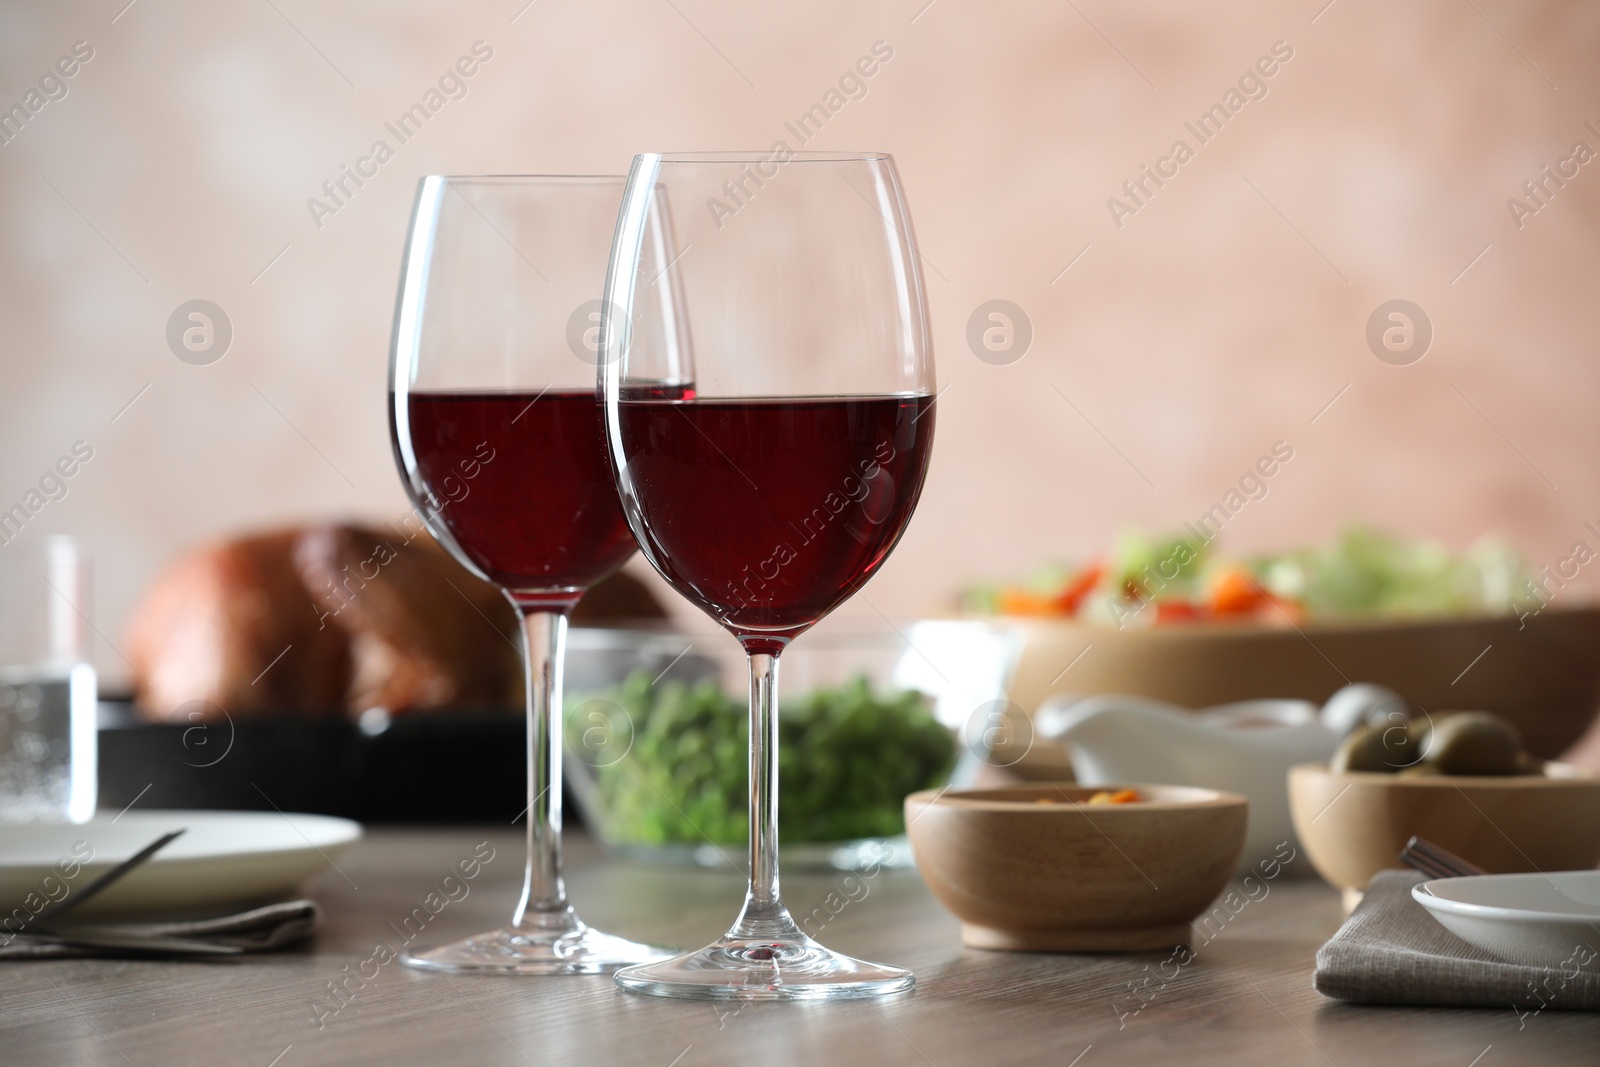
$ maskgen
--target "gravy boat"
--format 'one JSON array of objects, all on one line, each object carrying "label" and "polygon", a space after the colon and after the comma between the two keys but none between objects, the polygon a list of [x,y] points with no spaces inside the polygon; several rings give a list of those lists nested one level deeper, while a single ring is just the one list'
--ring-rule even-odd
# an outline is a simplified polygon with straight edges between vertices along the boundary
[{"label": "gravy boat", "polygon": [[1349,730],[1406,706],[1397,694],[1380,686],[1360,684],[1343,687],[1321,707],[1304,700],[1266,699],[1244,701],[1195,710],[1137,695],[1107,694],[1085,697],[1064,694],[1048,700],[1033,717],[1036,734],[1068,746],[1077,782],[1090,785],[1135,781],[1200,787],[1241,793],[1249,800],[1249,820],[1240,870],[1253,869],[1261,860],[1274,857],[1283,862],[1300,847],[1291,822],[1286,781],[1288,768],[1299,763],[1328,762]]}]

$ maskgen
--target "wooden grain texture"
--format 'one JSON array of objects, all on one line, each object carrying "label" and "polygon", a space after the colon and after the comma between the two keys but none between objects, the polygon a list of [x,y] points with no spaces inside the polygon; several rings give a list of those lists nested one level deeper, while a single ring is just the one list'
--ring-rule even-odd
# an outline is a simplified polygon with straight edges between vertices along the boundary
[{"label": "wooden grain texture", "polygon": [[[332,1006],[324,984],[360,966],[381,940],[398,946],[404,924],[449,867],[487,839],[497,852],[464,897],[430,919],[417,940],[430,942],[492,926],[510,913],[520,874],[519,838],[513,831],[376,831],[312,884],[327,921],[313,947],[247,961],[191,962],[70,961],[9,964],[0,969],[0,1065],[195,1065],[294,1067],[316,1064],[590,1064],[650,1067],[740,1064],[1080,1065],[1112,1064],[1433,1065],[1584,1064],[1600,1061],[1600,1016],[1551,1010],[1521,1020],[1512,1010],[1438,1010],[1351,1007],[1325,1001],[1309,987],[1313,953],[1340,920],[1337,896],[1318,881],[1284,878],[1196,942],[1195,959],[1175,973],[1166,953],[1119,956],[1054,956],[962,949],[955,920],[936,905],[914,872],[884,871],[863,883],[828,874],[792,874],[783,883],[791,906],[827,942],[841,950],[914,968],[920,981],[912,993],[874,1003],[726,1005],[661,1000],[621,993],[608,978],[449,978],[415,973],[389,962],[337,1013],[317,1022],[316,1003]],[[635,938],[690,945],[709,940],[727,924],[743,892],[737,871],[659,869],[608,861],[579,837],[568,848],[571,890],[590,921]]]}]

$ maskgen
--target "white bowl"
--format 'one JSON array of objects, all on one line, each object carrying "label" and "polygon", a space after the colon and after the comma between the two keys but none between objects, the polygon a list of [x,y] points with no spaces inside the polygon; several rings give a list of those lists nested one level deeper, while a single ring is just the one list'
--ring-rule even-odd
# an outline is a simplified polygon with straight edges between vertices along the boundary
[{"label": "white bowl", "polygon": [[336,856],[362,836],[361,825],[346,819],[302,813],[135,810],[118,814],[102,812],[85,824],[57,823],[0,824],[0,914],[36,912],[48,901],[68,898],[100,875],[172,829],[187,831],[140,866],[70,913],[74,921],[91,916],[204,912],[258,905],[290,896],[308,878],[334,866]]},{"label": "white bowl", "polygon": [[1465,941],[1509,962],[1531,966],[1558,967],[1594,957],[1594,946],[1600,945],[1600,870],[1570,872],[1488,875],[1431,880],[1414,887],[1411,895],[1443,925]]}]

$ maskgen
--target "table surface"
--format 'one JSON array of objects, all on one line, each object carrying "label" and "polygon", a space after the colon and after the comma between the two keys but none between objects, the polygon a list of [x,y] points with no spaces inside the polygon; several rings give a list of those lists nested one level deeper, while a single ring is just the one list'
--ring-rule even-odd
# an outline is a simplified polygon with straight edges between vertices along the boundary
[{"label": "table surface", "polygon": [[[819,934],[833,949],[914,968],[916,989],[887,999],[826,1004],[718,1004],[660,999],[621,992],[607,976],[524,978],[439,976],[413,972],[396,962],[368,965],[380,943],[398,947],[401,926],[450,868],[487,841],[495,854],[460,899],[445,905],[416,939],[420,944],[458,937],[495,926],[510,915],[520,882],[522,838],[513,830],[373,831],[310,885],[326,916],[318,938],[301,949],[242,960],[195,962],[88,960],[10,963],[0,975],[0,1064],[99,1064],[140,1067],[197,1063],[284,1067],[318,1064],[599,1064],[686,1067],[707,1064],[1046,1064],[1093,1067],[1103,1064],[1405,1064],[1457,1067],[1600,1062],[1600,1015],[1551,1011],[1520,1019],[1514,1011],[1358,1007],[1327,1001],[1309,986],[1313,955],[1342,919],[1337,895],[1315,880],[1281,877],[1222,927],[1173,978],[1164,953],[1106,956],[1012,954],[963,949],[956,922],[933,901],[914,870],[883,870],[867,881],[845,884],[841,873],[791,873],[784,878],[784,895],[796,915],[837,908]],[[569,888],[588,922],[642,940],[697,946],[728,925],[743,895],[738,871],[654,867],[609,860],[579,835],[568,842]],[[335,1013],[329,982],[376,966],[377,974]]]}]

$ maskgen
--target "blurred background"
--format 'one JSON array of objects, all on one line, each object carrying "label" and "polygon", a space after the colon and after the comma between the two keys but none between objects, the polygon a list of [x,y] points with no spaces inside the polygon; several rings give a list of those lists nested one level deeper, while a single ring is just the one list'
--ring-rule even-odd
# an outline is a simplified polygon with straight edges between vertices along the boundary
[{"label": "blurred background", "polygon": [[[900,549],[846,613],[906,617],[948,606],[966,582],[1016,574],[1047,558],[1095,553],[1123,526],[1175,527],[1204,513],[1281,441],[1293,457],[1225,526],[1225,548],[1243,552],[1326,538],[1354,517],[1462,547],[1487,531],[1505,532],[1537,567],[1564,557],[1600,515],[1596,280],[1600,280],[1599,7],[1576,0],[1175,4],[975,4],[954,0],[732,6],[689,0],[350,3],[99,1],[0,3],[0,259],[0,510],[25,507],[7,541],[76,534],[95,560],[97,661],[113,686],[128,674],[115,646],[141,589],[185,546],[242,528],[310,517],[397,520],[408,511],[388,444],[384,389],[399,258],[417,178],[433,172],[625,172],[635,151],[800,146],[791,126],[814,108],[808,148],[890,150],[899,160],[923,255],[941,384],[938,444],[924,499]],[[232,335],[220,359],[183,361],[167,334],[175,310],[197,299],[220,307]],[[1369,319],[1391,300],[1411,301],[1414,338],[1393,351],[1369,342]],[[429,117],[402,141],[388,126],[421,102]],[[1559,595],[1575,602],[1594,584],[1587,569]],[[47,473],[76,448],[81,463],[67,480]]]}]

